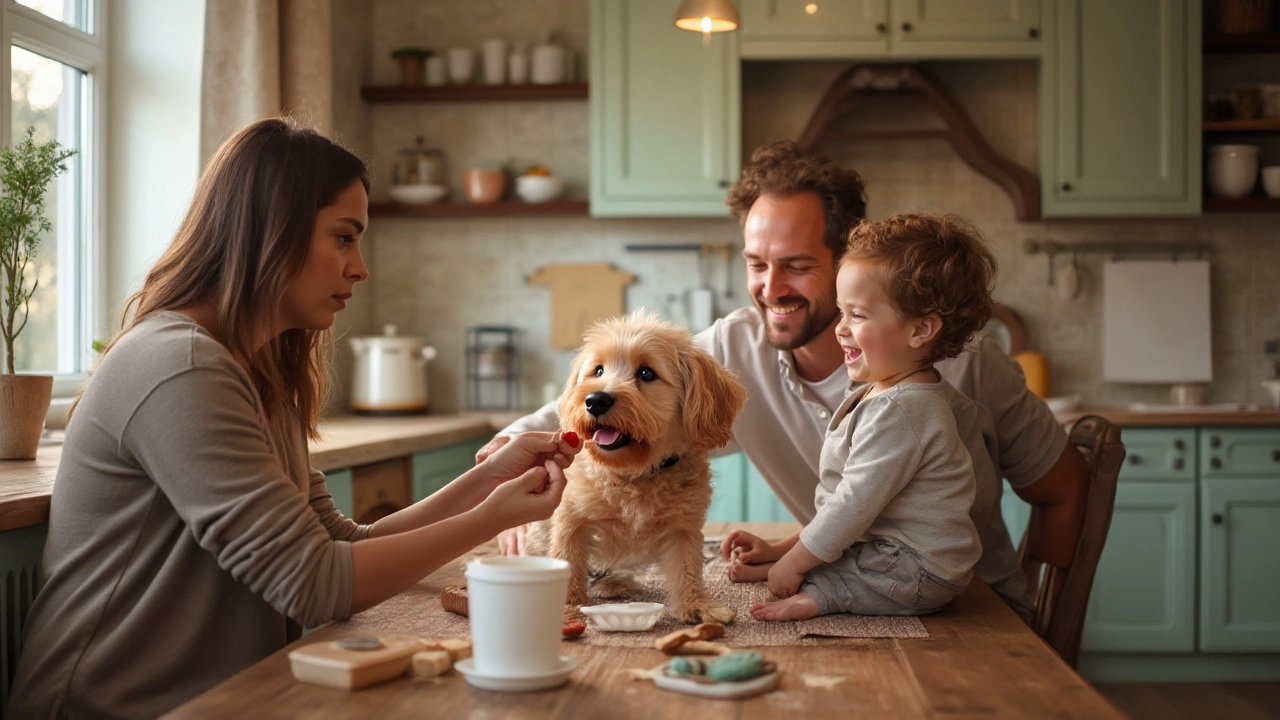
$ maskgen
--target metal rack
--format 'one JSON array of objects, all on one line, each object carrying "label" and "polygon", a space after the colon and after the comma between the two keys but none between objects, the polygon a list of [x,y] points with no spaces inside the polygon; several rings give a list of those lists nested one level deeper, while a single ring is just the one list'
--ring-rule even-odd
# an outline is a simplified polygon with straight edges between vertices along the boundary
[{"label": "metal rack", "polygon": [[519,407],[519,358],[516,348],[517,329],[509,326],[474,326],[466,328],[466,369],[467,407],[471,409],[511,409]]}]

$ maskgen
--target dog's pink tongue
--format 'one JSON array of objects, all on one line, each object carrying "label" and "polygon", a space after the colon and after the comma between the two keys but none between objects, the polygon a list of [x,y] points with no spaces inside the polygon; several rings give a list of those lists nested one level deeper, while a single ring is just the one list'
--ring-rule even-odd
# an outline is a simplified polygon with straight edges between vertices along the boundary
[{"label": "dog's pink tongue", "polygon": [[614,428],[603,427],[595,431],[593,437],[593,441],[596,445],[603,446],[608,446],[617,442],[621,434],[620,431]]}]

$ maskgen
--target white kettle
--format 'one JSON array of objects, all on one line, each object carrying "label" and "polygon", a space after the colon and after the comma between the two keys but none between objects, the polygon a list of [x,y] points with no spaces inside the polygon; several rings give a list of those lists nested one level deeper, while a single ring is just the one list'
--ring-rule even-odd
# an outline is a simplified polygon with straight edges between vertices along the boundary
[{"label": "white kettle", "polygon": [[428,404],[426,369],[427,363],[436,357],[436,349],[426,346],[421,338],[398,335],[396,325],[385,325],[383,335],[353,338],[350,343],[355,355],[355,378],[351,401],[351,408],[358,413],[375,414],[412,414],[425,412]]}]

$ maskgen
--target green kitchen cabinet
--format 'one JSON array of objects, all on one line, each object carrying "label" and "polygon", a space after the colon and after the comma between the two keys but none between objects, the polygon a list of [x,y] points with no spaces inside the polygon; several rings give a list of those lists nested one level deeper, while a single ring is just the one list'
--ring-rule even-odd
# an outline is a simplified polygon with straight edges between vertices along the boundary
[{"label": "green kitchen cabinet", "polygon": [[348,468],[331,470],[324,473],[326,486],[331,496],[335,506],[345,517],[350,518],[354,517],[354,489],[353,485],[354,477],[353,469]]},{"label": "green kitchen cabinet", "polygon": [[1199,0],[1149,0],[1141,2],[1095,2],[1091,0],[1057,0],[1046,5],[1043,54],[1039,85],[1041,206],[1044,217],[1192,215],[1201,213],[1201,78],[1201,5]]},{"label": "green kitchen cabinet", "polygon": [[1041,54],[1040,28],[1041,0],[930,0],[741,0],[742,58],[747,59],[812,59],[943,58],[947,59],[1037,57]]},{"label": "green kitchen cabinet", "polygon": [[488,442],[488,438],[479,438],[415,453],[412,457],[412,500],[416,502],[433,494],[474,466],[476,452]]},{"label": "green kitchen cabinet", "polygon": [[772,491],[763,477],[743,452],[712,458],[711,463],[713,491],[712,502],[707,518],[708,522],[794,522],[794,518]]},{"label": "green kitchen cabinet", "polygon": [[723,197],[739,173],[741,149],[740,68],[737,33],[716,33],[705,45],[701,34],[676,28],[672,22],[675,5],[651,0],[593,0],[590,7],[590,95],[591,215],[596,216],[728,216]]}]

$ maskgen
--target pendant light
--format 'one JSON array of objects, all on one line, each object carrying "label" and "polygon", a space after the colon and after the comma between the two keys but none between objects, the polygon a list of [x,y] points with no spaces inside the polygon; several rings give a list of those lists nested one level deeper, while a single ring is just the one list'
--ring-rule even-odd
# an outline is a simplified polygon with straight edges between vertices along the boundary
[{"label": "pendant light", "polygon": [[705,41],[710,33],[736,30],[740,23],[739,13],[731,0],[683,0],[675,15],[674,24],[682,29],[703,33]]}]

